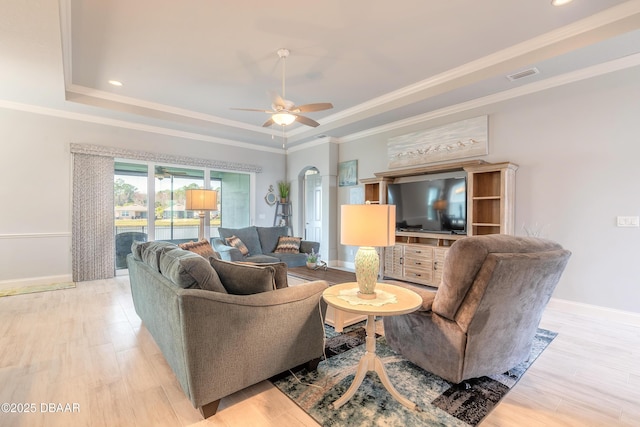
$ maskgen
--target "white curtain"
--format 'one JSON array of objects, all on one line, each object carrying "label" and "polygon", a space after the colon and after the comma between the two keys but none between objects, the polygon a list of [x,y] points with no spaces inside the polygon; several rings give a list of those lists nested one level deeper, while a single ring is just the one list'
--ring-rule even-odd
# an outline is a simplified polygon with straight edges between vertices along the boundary
[{"label": "white curtain", "polygon": [[114,157],[85,154],[74,152],[73,157],[72,253],[72,268],[73,282],[102,279],[114,277],[115,273],[114,205],[113,179],[114,173]]}]

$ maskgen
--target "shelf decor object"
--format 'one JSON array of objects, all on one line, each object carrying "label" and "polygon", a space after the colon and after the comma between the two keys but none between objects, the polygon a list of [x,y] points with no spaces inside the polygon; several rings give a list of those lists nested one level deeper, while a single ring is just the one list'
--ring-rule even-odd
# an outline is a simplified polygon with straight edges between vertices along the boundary
[{"label": "shelf decor object", "polygon": [[386,247],[395,245],[395,228],[396,216],[395,205],[386,205],[365,204],[361,205],[341,205],[341,245],[360,246],[355,257],[356,278],[359,290],[358,297],[365,299],[376,299],[375,288],[379,272],[380,260],[375,247]]},{"label": "shelf decor object", "polygon": [[204,222],[205,212],[211,211],[217,209],[217,193],[215,190],[197,189],[186,190],[186,204],[185,209],[199,211],[200,224],[199,227],[199,240],[204,240]]}]

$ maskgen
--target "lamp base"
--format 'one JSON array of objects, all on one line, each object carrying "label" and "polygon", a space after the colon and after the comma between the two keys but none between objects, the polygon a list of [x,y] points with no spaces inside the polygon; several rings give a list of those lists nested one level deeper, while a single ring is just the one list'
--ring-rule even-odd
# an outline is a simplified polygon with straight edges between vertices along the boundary
[{"label": "lamp base", "polygon": [[199,221],[200,219],[199,228],[199,235],[198,240],[200,241],[204,240],[204,227],[205,213],[204,211],[200,211],[199,214]]},{"label": "lamp base", "polygon": [[374,247],[363,246],[358,249],[355,258],[355,262],[356,278],[359,290],[358,297],[365,299],[376,299],[375,286],[377,281],[379,268],[379,256]]},{"label": "lamp base", "polygon": [[361,299],[368,299],[366,300],[376,299],[377,297],[375,291],[372,293],[363,293],[359,291],[357,293],[357,297]]}]

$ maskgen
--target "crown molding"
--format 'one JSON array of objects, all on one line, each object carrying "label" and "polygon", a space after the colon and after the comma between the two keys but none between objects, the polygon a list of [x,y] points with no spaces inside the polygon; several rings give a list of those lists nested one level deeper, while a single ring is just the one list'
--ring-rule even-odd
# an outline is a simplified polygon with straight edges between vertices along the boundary
[{"label": "crown molding", "polygon": [[[608,31],[622,32],[628,27],[624,23],[630,20],[634,22],[640,21],[640,1],[633,0],[605,10],[576,22],[541,35],[531,39],[433,76],[416,83],[367,101],[355,106],[324,117],[321,123],[325,125],[342,120],[348,120],[351,116],[363,115],[373,111],[378,111],[388,105],[394,105],[421,92],[429,91],[442,86],[447,86],[460,79],[467,78],[473,75],[482,76],[484,72],[501,64],[507,65],[529,55],[535,55],[537,61],[548,56],[553,48],[562,49],[562,44],[569,42],[575,45],[577,37],[583,36],[587,38],[588,33],[604,30],[608,27],[620,24],[620,29],[609,29]],[[305,129],[295,129],[287,135],[291,137],[304,133]]]},{"label": "crown molding", "polygon": [[214,137],[198,133],[183,131],[157,126],[136,123],[124,120],[107,118],[89,114],[72,112],[64,110],[27,104],[4,100],[0,100],[0,108],[26,112],[42,115],[72,120],[127,129],[132,130],[163,135],[224,145],[274,153],[282,153],[282,149],[269,147],[237,141]]},{"label": "crown molding", "polygon": [[341,137],[338,143],[344,143],[408,127],[451,115],[457,114],[542,91],[607,74],[640,65],[640,53],[625,57],[579,70],[525,85],[519,87],[436,110],[420,115],[411,117],[391,123]]}]

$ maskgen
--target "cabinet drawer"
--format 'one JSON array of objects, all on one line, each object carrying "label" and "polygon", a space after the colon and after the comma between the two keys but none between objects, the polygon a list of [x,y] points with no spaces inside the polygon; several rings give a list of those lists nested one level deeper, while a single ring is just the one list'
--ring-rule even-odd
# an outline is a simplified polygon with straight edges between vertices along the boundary
[{"label": "cabinet drawer", "polygon": [[404,275],[410,281],[422,283],[426,284],[430,284],[432,280],[432,271],[429,269],[415,268],[407,267],[405,264]]},{"label": "cabinet drawer", "polygon": [[404,260],[404,266],[406,270],[408,268],[413,269],[426,269],[431,270],[433,263],[432,259],[425,257],[406,256]]},{"label": "cabinet drawer", "polygon": [[411,246],[407,245],[404,249],[404,254],[406,258],[423,259],[433,260],[433,249],[428,247],[420,246]]}]

